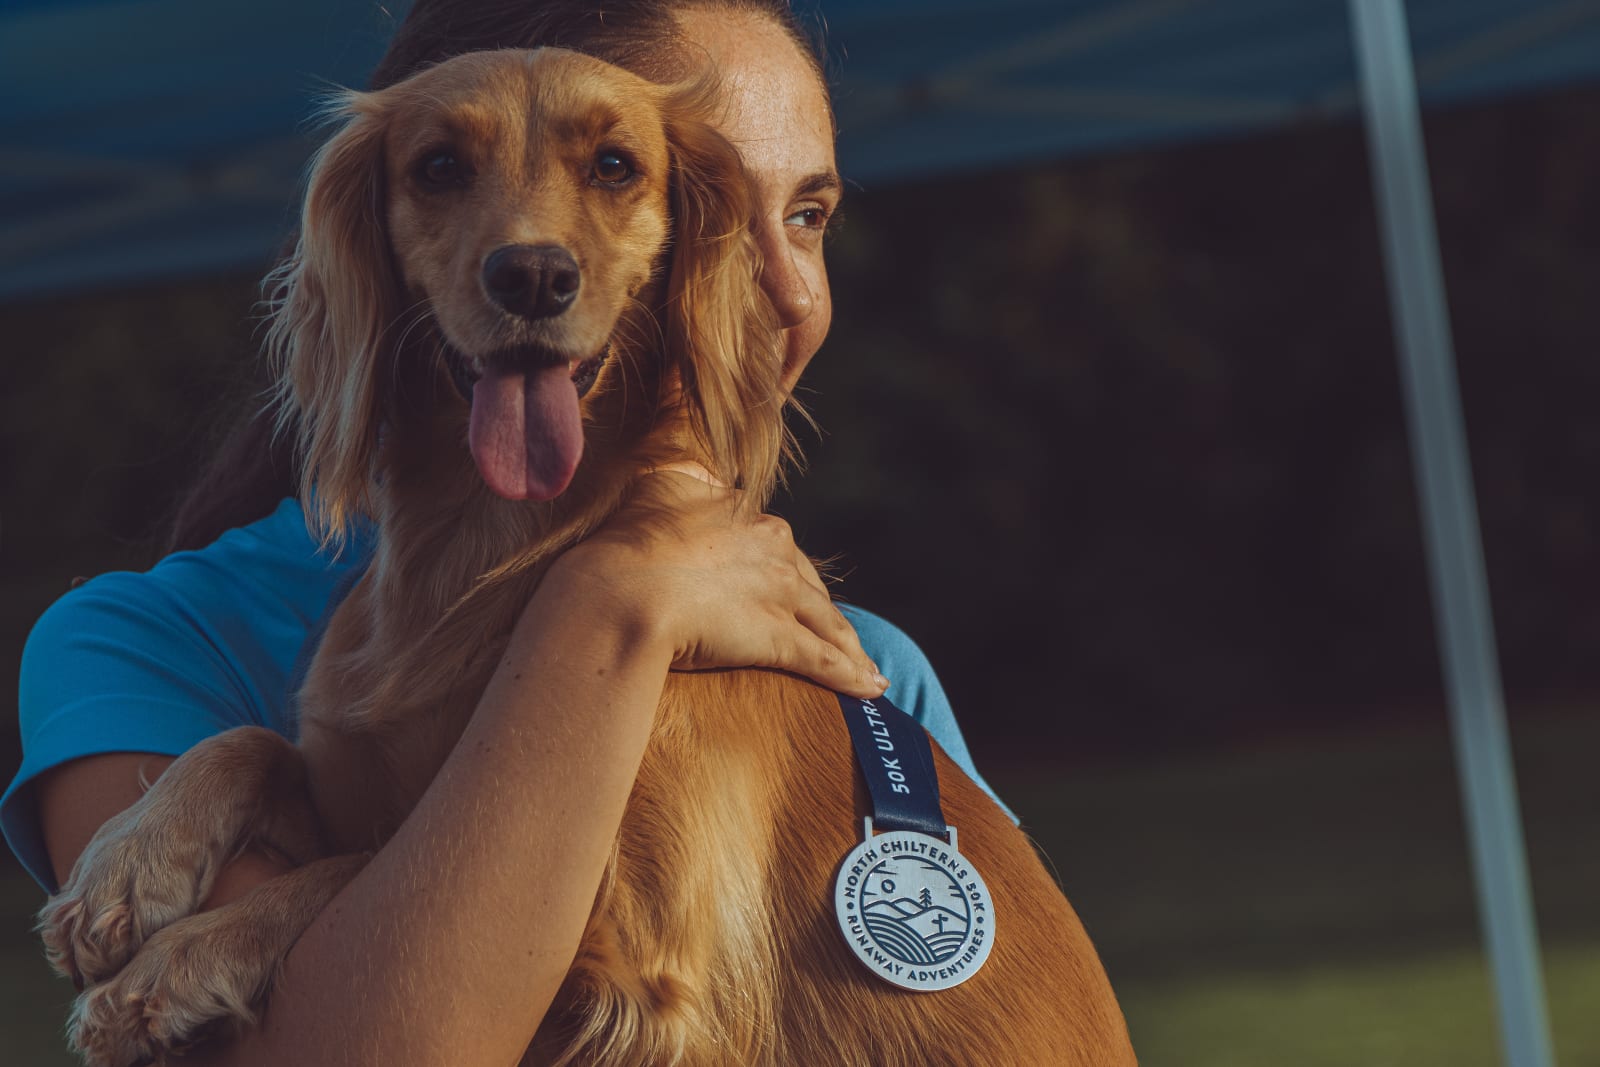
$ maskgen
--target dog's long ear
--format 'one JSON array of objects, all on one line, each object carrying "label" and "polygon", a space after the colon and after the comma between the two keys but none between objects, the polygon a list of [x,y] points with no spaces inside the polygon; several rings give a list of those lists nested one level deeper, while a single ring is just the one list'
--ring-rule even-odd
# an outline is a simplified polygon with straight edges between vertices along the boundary
[{"label": "dog's long ear", "polygon": [[782,462],[794,454],[793,441],[783,422],[780,384],[784,350],[776,315],[759,285],[760,255],[750,230],[755,200],[735,148],[705,121],[720,97],[713,84],[696,83],[667,91],[663,111],[673,163],[672,188],[674,244],[665,328],[668,361],[677,370],[695,433],[709,463],[724,481],[741,486],[752,504],[764,507],[780,475]]},{"label": "dog's long ear", "polygon": [[300,484],[309,526],[323,543],[340,542],[353,518],[367,512],[382,411],[382,345],[401,308],[401,293],[387,237],[383,150],[385,124],[374,94],[347,93],[334,101],[327,114],[345,124],[313,157],[296,250],[267,279],[270,319],[266,346],[276,374],[281,432],[295,432],[301,465]]}]

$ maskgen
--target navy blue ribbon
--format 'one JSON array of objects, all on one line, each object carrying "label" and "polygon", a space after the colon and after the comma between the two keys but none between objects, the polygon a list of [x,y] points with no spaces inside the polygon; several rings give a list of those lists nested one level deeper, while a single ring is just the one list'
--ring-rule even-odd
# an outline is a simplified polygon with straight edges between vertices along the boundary
[{"label": "navy blue ribbon", "polygon": [[865,701],[840,694],[839,700],[873,806],[873,828],[878,831],[906,830],[944,837],[949,829],[942,812],[937,778],[928,735],[918,723],[883,697]]}]

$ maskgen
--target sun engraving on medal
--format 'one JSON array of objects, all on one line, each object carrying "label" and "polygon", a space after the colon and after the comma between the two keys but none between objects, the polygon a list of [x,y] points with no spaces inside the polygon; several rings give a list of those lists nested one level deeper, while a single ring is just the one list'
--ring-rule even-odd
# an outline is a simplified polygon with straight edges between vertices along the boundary
[{"label": "sun engraving on medal", "polygon": [[958,953],[965,941],[972,922],[971,910],[959,884],[945,869],[919,859],[894,857],[879,862],[866,874],[861,895],[861,913],[867,932],[883,952],[907,965],[928,966],[943,962]]}]

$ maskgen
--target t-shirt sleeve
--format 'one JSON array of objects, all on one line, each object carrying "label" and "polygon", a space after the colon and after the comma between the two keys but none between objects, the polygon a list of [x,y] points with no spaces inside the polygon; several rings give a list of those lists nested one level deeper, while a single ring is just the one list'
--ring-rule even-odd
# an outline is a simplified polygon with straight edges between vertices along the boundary
[{"label": "t-shirt sleeve", "polygon": [[50,888],[53,882],[40,834],[32,784],[41,772],[78,757],[117,751],[141,751],[176,756],[212,734],[251,721],[244,703],[215,652],[163,596],[137,574],[113,573],[99,577],[59,599],[36,623],[23,650],[17,708],[25,758],[0,807],[0,821],[8,842],[35,879]]},{"label": "t-shirt sleeve", "polygon": [[976,770],[946,694],[929,660],[917,644],[900,629],[877,615],[853,605],[839,605],[856,630],[865,651],[879,667],[881,673],[890,680],[889,699],[923,726],[953,760],[1007,812],[1014,822],[1018,819]]},{"label": "t-shirt sleeve", "polygon": [[147,573],[117,572],[100,575],[57,600],[36,623],[23,649],[17,706],[24,760],[0,802],[0,831],[25,868],[47,891],[56,888],[41,835],[34,785],[39,774],[76,758],[110,752],[131,751],[177,756],[209,736],[240,725],[261,725],[289,734],[286,686],[297,654],[344,568],[319,558],[292,500],[259,523],[233,531],[203,550],[170,556]]}]

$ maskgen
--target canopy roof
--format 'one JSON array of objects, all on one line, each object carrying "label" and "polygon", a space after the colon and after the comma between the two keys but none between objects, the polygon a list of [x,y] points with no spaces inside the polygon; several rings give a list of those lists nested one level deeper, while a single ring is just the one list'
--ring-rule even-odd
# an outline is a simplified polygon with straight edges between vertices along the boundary
[{"label": "canopy roof", "polygon": [[[333,85],[362,86],[407,0],[278,0],[269,4],[220,3],[215,0],[0,0],[0,298],[264,264],[290,227],[302,168],[318,135],[306,125],[318,94]],[[871,185],[900,179],[1248,130],[1305,119],[1355,114],[1358,93],[1344,0],[840,0],[820,6],[799,3],[825,24],[841,134],[840,163],[847,177]],[[1600,76],[1600,0],[1413,0],[1408,8],[1425,104],[1524,90]]]}]

